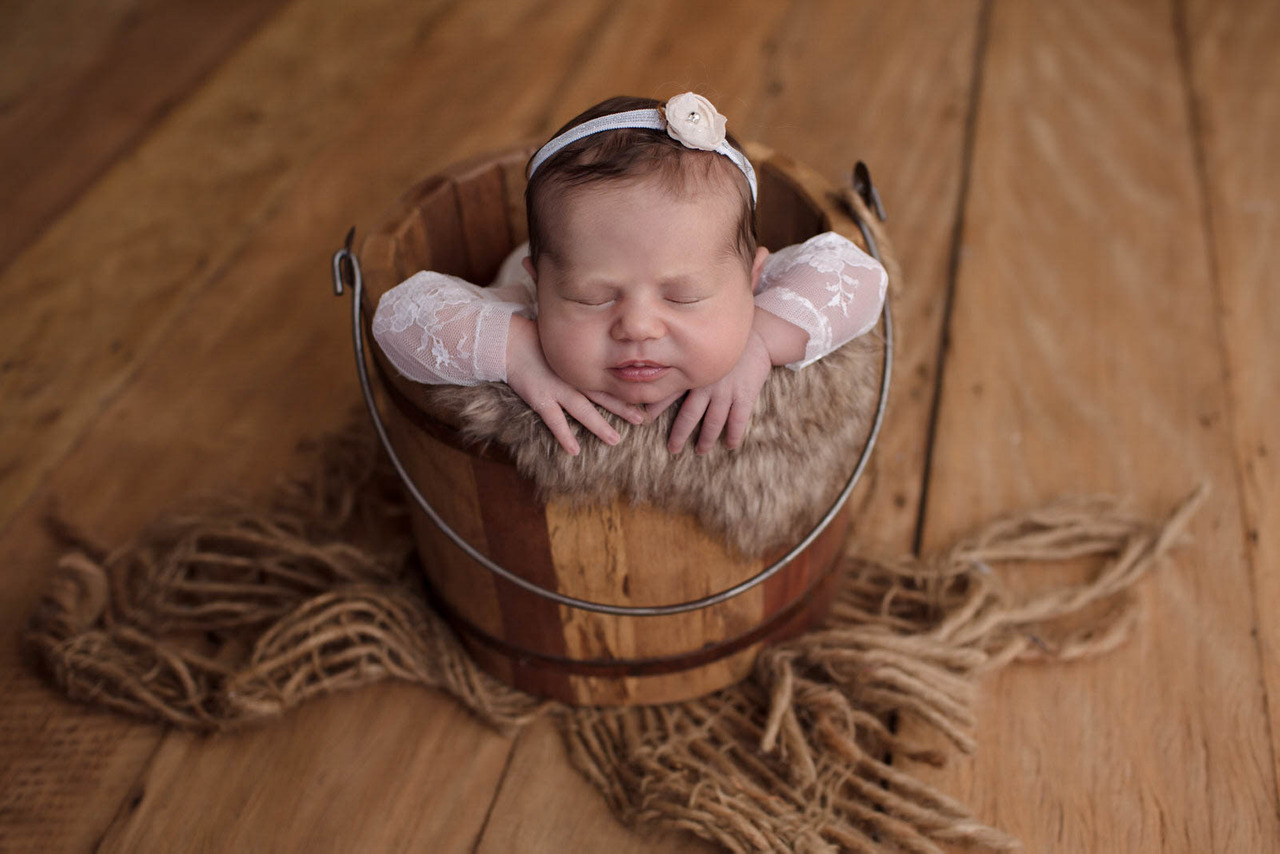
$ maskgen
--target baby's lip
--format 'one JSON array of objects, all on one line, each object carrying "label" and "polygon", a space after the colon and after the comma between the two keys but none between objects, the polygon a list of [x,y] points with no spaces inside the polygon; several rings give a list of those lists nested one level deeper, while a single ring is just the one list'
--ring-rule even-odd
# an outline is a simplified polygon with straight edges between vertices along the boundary
[{"label": "baby's lip", "polygon": [[628,360],[612,366],[609,370],[612,375],[625,382],[634,383],[643,383],[652,382],[666,375],[670,370],[669,366],[647,360]]},{"label": "baby's lip", "polygon": [[657,368],[668,367],[664,364],[649,360],[628,360],[611,366],[615,369],[637,367],[650,367]]}]

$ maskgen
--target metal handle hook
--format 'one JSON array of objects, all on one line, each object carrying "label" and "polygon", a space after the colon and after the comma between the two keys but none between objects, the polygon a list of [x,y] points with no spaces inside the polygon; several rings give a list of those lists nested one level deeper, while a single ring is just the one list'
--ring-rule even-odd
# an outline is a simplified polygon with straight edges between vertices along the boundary
[{"label": "metal handle hook", "polygon": [[857,161],[852,174],[851,183],[852,188],[875,213],[878,219],[882,222],[886,221],[886,214],[877,189],[873,183],[869,169],[864,161]]}]

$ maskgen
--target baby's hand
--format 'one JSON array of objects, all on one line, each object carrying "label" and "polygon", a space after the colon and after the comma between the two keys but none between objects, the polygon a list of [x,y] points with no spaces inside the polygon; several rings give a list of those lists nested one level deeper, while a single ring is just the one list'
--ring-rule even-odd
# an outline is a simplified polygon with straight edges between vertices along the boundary
[{"label": "baby's hand", "polygon": [[[772,367],[772,361],[764,339],[753,329],[741,357],[730,373],[712,385],[691,389],[674,422],[668,443],[668,449],[672,454],[681,452],[700,420],[702,426],[695,449],[698,454],[708,454],[724,429],[726,448],[736,449],[743,439],[755,404]],[[668,400],[650,407],[650,415],[655,417],[674,401]]]},{"label": "baby's hand", "polygon": [[593,405],[592,401],[633,423],[642,423],[645,415],[640,408],[602,392],[584,394],[565,382],[550,369],[542,352],[535,322],[515,314],[511,319],[508,341],[507,364],[507,384],[539,415],[561,445],[569,454],[576,455],[581,451],[566,418],[566,412],[610,446],[621,440],[618,434]]}]

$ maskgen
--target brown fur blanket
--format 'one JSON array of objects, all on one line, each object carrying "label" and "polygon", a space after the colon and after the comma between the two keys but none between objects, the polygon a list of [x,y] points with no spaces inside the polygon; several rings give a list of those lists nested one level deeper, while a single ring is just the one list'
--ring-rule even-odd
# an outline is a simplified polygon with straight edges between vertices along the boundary
[{"label": "brown fur blanket", "polygon": [[620,494],[634,501],[694,515],[706,528],[751,557],[797,542],[830,506],[850,476],[866,439],[877,405],[882,369],[883,339],[876,331],[853,341],[823,359],[799,371],[776,367],[764,387],[742,446],[730,452],[721,444],[705,456],[695,454],[691,443],[677,456],[666,451],[666,440],[679,405],[672,407],[653,423],[636,426],[605,412],[623,439],[611,448],[574,423],[582,453],[573,457],[562,451],[539,417],[505,384],[493,383],[470,387],[440,386],[419,387],[413,397],[437,418],[459,426],[464,439],[478,443],[496,443],[508,449],[521,473],[535,482],[542,500],[557,498],[579,503],[607,502]]}]

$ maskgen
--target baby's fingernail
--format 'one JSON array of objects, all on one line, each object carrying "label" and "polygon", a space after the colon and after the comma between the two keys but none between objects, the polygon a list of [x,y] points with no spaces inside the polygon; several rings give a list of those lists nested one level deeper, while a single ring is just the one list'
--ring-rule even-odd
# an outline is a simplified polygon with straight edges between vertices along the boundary
[{"label": "baby's fingernail", "polygon": [[575,456],[579,454],[580,448],[576,443],[567,448],[568,453]]},{"label": "baby's fingernail", "polygon": [[646,416],[642,413],[634,412],[628,415],[628,420],[634,424],[642,424]]},{"label": "baby's fingernail", "polygon": [[605,440],[607,444],[611,445],[616,445],[620,440],[620,435],[615,432],[608,434]]}]

